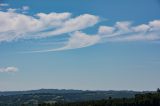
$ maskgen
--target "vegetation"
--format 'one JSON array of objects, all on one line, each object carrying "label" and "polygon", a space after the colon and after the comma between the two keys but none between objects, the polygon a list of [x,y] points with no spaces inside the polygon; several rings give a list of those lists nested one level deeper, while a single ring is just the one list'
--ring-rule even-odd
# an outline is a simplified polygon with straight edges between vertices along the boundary
[{"label": "vegetation", "polygon": [[119,98],[119,99],[117,98],[113,99],[110,97],[106,100],[90,101],[82,102],[66,103],[46,103],[38,104],[38,106],[160,106],[160,93],[158,90],[157,93],[153,93],[139,94],[135,95],[135,97],[133,98]]},{"label": "vegetation", "polygon": [[123,91],[84,91],[64,90],[40,90],[25,92],[25,95],[23,91],[17,92],[4,92],[2,93],[1,91],[0,100],[0,106],[160,106],[160,89],[157,89],[157,92],[143,92]]},{"label": "vegetation", "polygon": [[112,98],[124,98],[122,97],[128,98],[132,98],[136,95],[135,94],[141,93],[143,92],[125,91],[91,91],[73,90],[66,90],[48,89],[42,89],[38,90],[27,91],[5,92],[0,92],[0,106],[21,106],[21,104],[29,106],[33,106],[30,104],[38,104],[47,103],[51,104],[56,103],[65,103],[78,102],[87,101],[96,100],[100,100],[109,98],[109,96],[112,96]]}]

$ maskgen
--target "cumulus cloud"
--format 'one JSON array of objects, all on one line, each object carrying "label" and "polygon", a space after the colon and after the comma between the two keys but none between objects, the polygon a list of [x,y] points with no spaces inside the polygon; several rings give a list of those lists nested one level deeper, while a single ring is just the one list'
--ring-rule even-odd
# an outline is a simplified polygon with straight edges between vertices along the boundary
[{"label": "cumulus cloud", "polygon": [[[106,35],[105,37],[106,37],[108,41],[124,41],[122,42],[127,41],[150,41],[159,40],[160,38],[160,20],[153,20],[155,21],[151,21],[147,24],[143,24],[135,26],[132,26],[132,25],[128,23],[129,24],[124,24],[123,28],[117,28],[117,32],[116,30],[113,34],[109,35],[112,36],[113,37],[109,38],[108,39]],[[120,29],[124,29],[123,31]],[[113,36],[111,35],[115,35],[117,36]]]},{"label": "cumulus cloud", "polygon": [[98,34],[103,35],[109,35],[113,33],[115,29],[114,27],[106,26],[100,26],[98,30]]},{"label": "cumulus cloud", "polygon": [[151,30],[160,30],[160,20],[155,20],[150,22],[149,23],[150,28],[151,26]]},{"label": "cumulus cloud", "polygon": [[0,42],[4,42],[11,41],[19,39],[25,39],[40,38],[44,37],[55,36],[80,30],[90,27],[94,25],[99,21],[99,17],[92,15],[88,14],[84,14],[76,17],[74,18],[71,17],[71,13],[66,12],[62,13],[51,13],[47,14],[43,13],[39,13],[34,16],[29,16],[24,14],[18,13],[16,13],[14,9],[10,9],[6,12],[0,11]]},{"label": "cumulus cloud", "polygon": [[[144,24],[144,23],[137,25],[134,26],[131,21],[121,21],[115,22],[115,24],[111,26],[104,26],[106,25],[99,26],[97,33],[91,35],[84,32],[82,30],[95,26],[100,20],[100,17],[98,16],[93,15],[89,14],[82,14],[78,16],[74,16],[70,13],[68,12],[58,13],[52,12],[47,14],[45,13],[38,13],[32,16],[24,14],[23,12],[26,11],[30,9],[28,6],[24,6],[20,9],[7,8],[8,11],[0,11],[0,43],[3,42],[9,42],[21,39],[37,39],[62,35],[68,36],[69,37],[65,42],[63,46],[59,48],[46,50],[34,51],[32,52],[41,52],[58,51],[67,50],[86,47],[94,45],[99,43],[103,41],[108,42],[114,42],[137,41],[152,41],[159,40],[160,38],[160,20],[154,20]],[[21,12],[17,12],[18,10],[22,10]]]},{"label": "cumulus cloud", "polygon": [[18,71],[18,68],[16,67],[2,67],[4,68],[0,68],[0,72],[3,73],[7,72],[8,73],[13,73]]},{"label": "cumulus cloud", "polygon": [[81,31],[76,31],[71,34],[70,37],[65,45],[59,48],[53,49],[44,50],[36,51],[31,51],[34,52],[42,52],[59,51],[68,50],[73,49],[82,48],[94,45],[99,43],[110,42],[125,42],[142,41],[151,41],[160,40],[160,29],[158,25],[159,25],[160,20],[152,21],[147,24],[141,24],[136,26],[132,26],[131,23],[125,22],[119,22],[117,23],[113,26],[100,26],[98,30],[97,34],[91,35],[85,33]]},{"label": "cumulus cloud", "polygon": [[145,24],[144,24],[134,27],[133,28],[134,31],[137,32],[145,32],[149,30],[150,28],[150,26]]},{"label": "cumulus cloud", "polygon": [[130,27],[132,23],[129,21],[125,21],[121,22],[116,22],[115,26],[118,30],[123,31],[129,31],[129,27]]},{"label": "cumulus cloud", "polygon": [[55,30],[39,34],[38,36],[41,37],[49,36],[53,36],[62,34],[76,31],[84,29],[90,27],[94,25],[99,21],[99,17],[92,15],[88,14],[85,14],[81,15],[75,18],[71,18],[66,21],[62,22],[59,27],[60,28],[58,28]]}]

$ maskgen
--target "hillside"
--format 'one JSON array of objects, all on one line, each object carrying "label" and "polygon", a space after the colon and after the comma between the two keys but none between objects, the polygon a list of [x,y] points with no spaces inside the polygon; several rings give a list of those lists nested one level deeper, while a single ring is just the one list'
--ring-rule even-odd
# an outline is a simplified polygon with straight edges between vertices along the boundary
[{"label": "hillside", "polygon": [[5,104],[7,104],[11,106],[18,106],[21,104],[34,104],[47,102],[52,103],[59,102],[63,103],[64,102],[79,102],[84,101],[97,100],[106,99],[110,97],[115,98],[132,98],[137,94],[142,93],[144,92],[126,91],[91,91],[73,90],[69,90],[47,89],[40,89],[40,90],[22,91],[16,91],[4,92],[0,92],[0,106],[2,106]]}]

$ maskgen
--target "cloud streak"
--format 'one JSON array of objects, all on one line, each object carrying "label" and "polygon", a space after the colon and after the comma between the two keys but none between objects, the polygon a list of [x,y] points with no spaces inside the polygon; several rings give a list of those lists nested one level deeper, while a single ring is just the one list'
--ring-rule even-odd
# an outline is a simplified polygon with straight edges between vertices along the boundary
[{"label": "cloud streak", "polygon": [[[63,35],[67,36],[68,38],[65,42],[63,46],[58,48],[53,49],[34,51],[30,51],[33,52],[42,52],[59,51],[68,50],[87,47],[90,46],[103,42],[123,42],[144,41],[153,41],[160,40],[160,20],[154,20],[144,24],[144,23],[134,26],[131,21],[115,22],[116,23],[112,26],[108,26],[104,25],[99,26],[97,33],[93,34],[88,34],[84,32],[84,29],[89,29],[87,28],[93,27],[99,22],[101,21],[99,16],[94,15],[90,14],[82,14],[78,16],[73,16],[72,13],[68,12],[58,13],[52,12],[47,14],[45,13],[38,13],[32,16],[22,13],[30,9],[28,6],[24,6],[20,9],[24,11],[20,12],[15,12],[18,10],[16,9],[9,8],[8,11],[0,11],[0,43],[3,42],[10,42],[15,41],[21,39],[40,39],[48,37],[53,37]],[[5,4],[1,4],[1,6],[5,6]]]},{"label": "cloud streak", "polygon": [[0,68],[0,73],[14,73],[18,71],[18,68],[16,67],[2,67],[4,68]]},{"label": "cloud streak", "polygon": [[0,7],[5,7],[10,5],[6,3],[0,3]]},{"label": "cloud streak", "polygon": [[[117,22],[116,25],[111,28],[116,30],[115,31],[110,34],[106,33],[105,35],[105,31],[102,38],[107,40],[108,41],[115,41],[113,42],[118,41],[119,43],[119,41],[123,42],[130,41],[149,41],[160,40],[160,20],[156,20],[148,22],[148,24],[142,24],[135,26],[131,25],[131,22],[126,24],[126,22],[121,22],[120,25],[121,23],[120,27],[117,27]],[[103,34],[99,33],[99,37],[100,36]],[[101,28],[98,29],[101,30]],[[118,23],[119,25],[119,22]]]},{"label": "cloud streak", "polygon": [[160,20],[156,20],[152,21],[147,24],[143,24],[135,26],[132,26],[131,22],[115,22],[117,23],[113,26],[100,26],[97,33],[98,34],[90,35],[80,31],[75,31],[77,32],[72,33],[66,44],[62,47],[54,49],[43,50],[37,51],[31,51],[34,52],[44,52],[59,51],[75,49],[82,48],[94,45],[99,43],[110,42],[127,42],[144,41],[155,41],[160,40]]},{"label": "cloud streak", "polygon": [[97,44],[100,40],[101,39],[100,36],[94,35],[91,36],[79,31],[77,31],[73,33],[69,36],[71,36],[66,44],[62,47],[54,49],[43,50],[37,51],[32,51],[29,53],[42,52],[40,53],[44,52],[48,52],[59,51],[68,50],[82,48],[90,46]]}]

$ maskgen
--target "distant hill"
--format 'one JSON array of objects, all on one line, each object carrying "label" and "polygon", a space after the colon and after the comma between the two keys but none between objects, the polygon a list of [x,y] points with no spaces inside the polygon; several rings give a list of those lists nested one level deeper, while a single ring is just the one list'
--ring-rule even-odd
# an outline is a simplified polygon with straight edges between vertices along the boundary
[{"label": "distant hill", "polygon": [[32,94],[45,93],[57,94],[70,93],[81,93],[84,91],[80,90],[76,90],[68,89],[70,90],[62,89],[38,89],[40,90],[35,90],[21,91],[8,91],[0,92],[0,96],[4,95],[2,96],[13,95],[27,94]]},{"label": "distant hill", "polygon": [[[160,106],[160,93],[159,91],[157,92],[148,93],[140,94],[136,94],[134,98],[115,98],[109,97],[108,99],[96,100],[89,101],[77,102],[68,102],[60,103],[62,102],[56,103],[44,103],[46,102],[38,104],[38,106]],[[23,104],[23,106],[28,106],[28,104]]]},{"label": "distant hill", "polygon": [[13,103],[15,106],[19,106],[21,104],[27,103],[25,104],[31,103],[35,104],[39,103],[50,102],[48,103],[59,102],[77,102],[82,101],[97,100],[106,99],[110,97],[115,98],[132,98],[137,94],[141,94],[145,92],[127,91],[111,91],[113,90],[107,91],[93,91],[85,90],[87,91],[79,90],[69,90],[61,89],[63,90],[53,89],[41,89],[39,90],[21,91],[14,91],[4,92],[0,92],[0,106],[12,104],[11,106],[13,106]]}]

